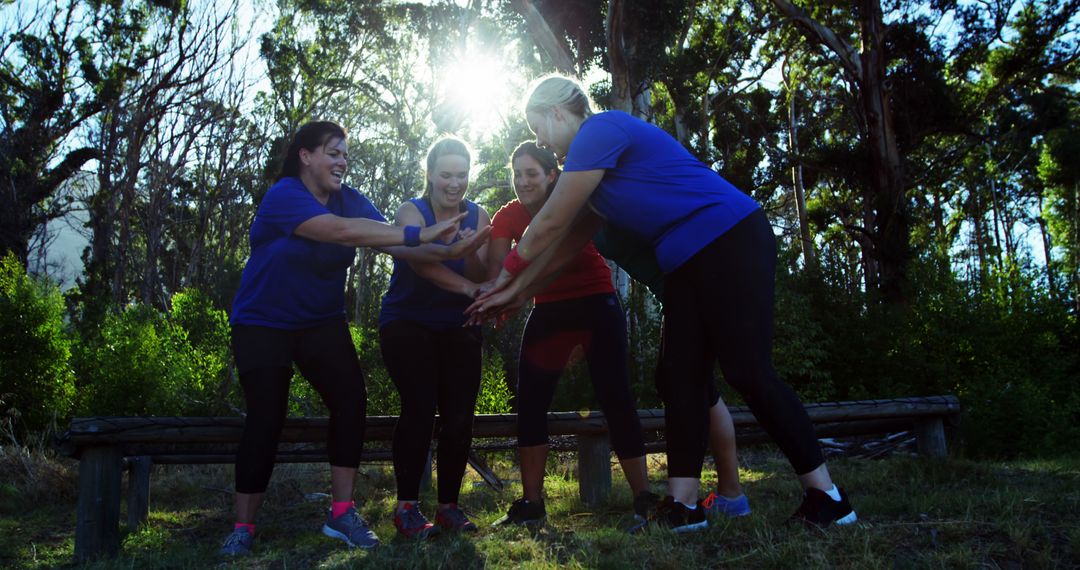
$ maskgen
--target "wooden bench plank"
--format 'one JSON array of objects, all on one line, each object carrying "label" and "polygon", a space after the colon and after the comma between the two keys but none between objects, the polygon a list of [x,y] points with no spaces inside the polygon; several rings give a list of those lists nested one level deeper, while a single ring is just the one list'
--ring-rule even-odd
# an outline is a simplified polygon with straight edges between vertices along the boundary
[{"label": "wooden bench plank", "polygon": [[[147,519],[150,474],[153,464],[234,463],[236,447],[243,433],[243,417],[98,417],[74,418],[69,430],[57,439],[61,451],[80,459],[80,485],[75,555],[79,562],[101,555],[115,556],[119,549],[120,480],[124,457],[130,457],[128,524],[133,529]],[[961,409],[955,396],[928,397],[807,404],[806,409],[819,438],[915,430],[919,454],[935,457],[946,457],[945,423],[954,423]],[[579,492],[583,502],[592,505],[604,501],[611,487],[611,452],[603,413],[593,411],[576,412],[553,412],[548,414],[548,431],[551,436],[577,435]],[[327,440],[328,418],[294,418],[287,418],[281,443],[321,443]],[[474,439],[516,437],[516,414],[477,415],[474,424]],[[770,441],[747,407],[732,407],[738,445]],[[391,441],[397,417],[375,416],[367,418],[365,441]],[[279,450],[276,462],[324,462],[328,457],[323,447]],[[644,432],[663,432],[665,418],[663,410],[638,410]],[[388,450],[367,450],[363,460],[385,460],[391,458]],[[663,451],[663,440],[646,444],[649,452]]]}]

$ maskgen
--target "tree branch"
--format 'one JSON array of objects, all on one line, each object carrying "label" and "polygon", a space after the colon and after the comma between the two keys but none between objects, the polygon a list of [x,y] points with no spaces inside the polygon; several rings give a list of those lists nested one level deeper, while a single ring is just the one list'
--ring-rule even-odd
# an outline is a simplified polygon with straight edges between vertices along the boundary
[{"label": "tree branch", "polygon": [[838,57],[843,68],[857,81],[862,82],[862,66],[858,51],[828,28],[811,18],[807,12],[786,0],[770,0],[785,16],[791,19],[806,32],[808,39],[812,39],[827,47]]},{"label": "tree branch", "polygon": [[536,42],[551,58],[555,67],[560,73],[575,74],[576,67],[565,41],[554,34],[544,17],[536,8],[531,0],[514,0],[513,4],[515,8],[525,19],[531,35]]}]

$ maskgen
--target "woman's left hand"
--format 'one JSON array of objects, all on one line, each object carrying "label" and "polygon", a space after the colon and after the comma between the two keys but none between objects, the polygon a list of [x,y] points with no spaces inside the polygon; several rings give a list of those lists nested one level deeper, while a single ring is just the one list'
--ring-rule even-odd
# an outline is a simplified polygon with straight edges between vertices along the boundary
[{"label": "woman's left hand", "polygon": [[429,243],[436,240],[444,240],[452,237],[456,235],[458,231],[460,222],[467,216],[467,212],[462,212],[447,220],[428,226],[422,228],[419,236],[422,243]]}]

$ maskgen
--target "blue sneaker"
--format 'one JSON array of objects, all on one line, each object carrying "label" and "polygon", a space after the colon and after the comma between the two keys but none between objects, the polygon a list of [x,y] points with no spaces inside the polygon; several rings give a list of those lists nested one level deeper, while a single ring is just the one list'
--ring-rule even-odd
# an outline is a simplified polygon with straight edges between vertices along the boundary
[{"label": "blue sneaker", "polygon": [[743,494],[734,499],[729,499],[721,495],[714,493],[710,493],[703,501],[707,516],[716,517],[722,515],[733,518],[738,517],[747,516],[751,514],[751,510],[749,506],[747,497]]},{"label": "blue sneaker", "polygon": [[220,555],[227,556],[246,556],[251,554],[253,545],[254,537],[246,528],[235,528],[231,534],[226,539],[219,552]]},{"label": "blue sneaker", "polygon": [[344,541],[351,547],[365,549],[371,549],[379,546],[380,541],[354,507],[337,518],[328,518],[322,529],[323,534]]},{"label": "blue sneaker", "polygon": [[439,534],[440,528],[431,523],[420,511],[417,503],[405,503],[402,509],[395,512],[394,522],[399,534],[407,538],[414,539],[425,539]]}]

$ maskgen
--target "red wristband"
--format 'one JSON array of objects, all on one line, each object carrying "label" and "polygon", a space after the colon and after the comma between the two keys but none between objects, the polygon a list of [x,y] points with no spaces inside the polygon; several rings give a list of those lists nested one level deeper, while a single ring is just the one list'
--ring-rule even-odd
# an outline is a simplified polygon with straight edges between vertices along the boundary
[{"label": "red wristband", "polygon": [[518,253],[516,248],[513,248],[504,259],[503,268],[509,273],[515,277],[525,270],[529,266],[531,262],[521,257]]}]

